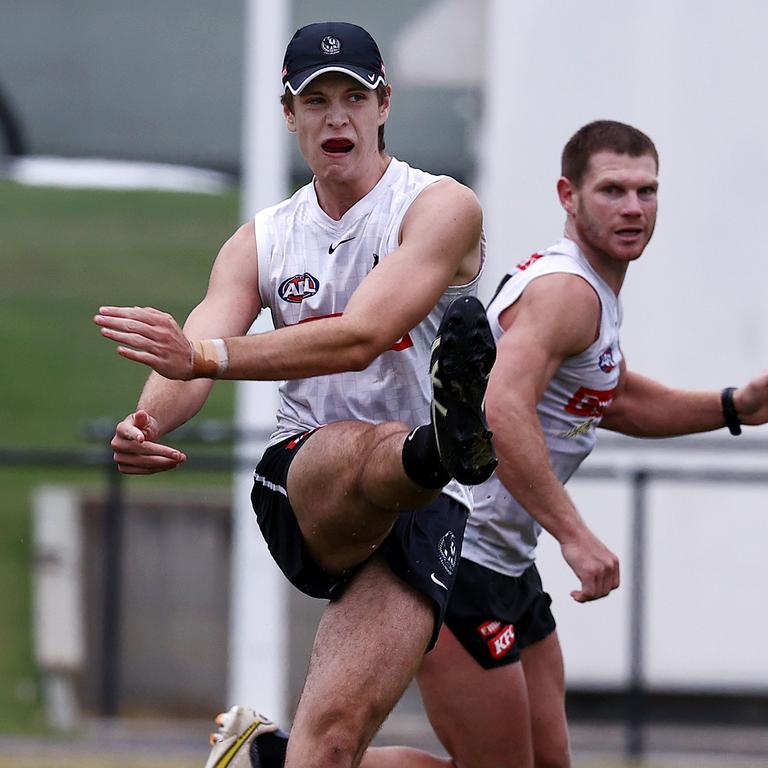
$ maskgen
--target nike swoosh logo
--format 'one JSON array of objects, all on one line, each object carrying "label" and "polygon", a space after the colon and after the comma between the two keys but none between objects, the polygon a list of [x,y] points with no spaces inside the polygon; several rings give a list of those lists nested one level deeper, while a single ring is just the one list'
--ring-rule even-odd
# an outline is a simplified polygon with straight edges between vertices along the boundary
[{"label": "nike swoosh logo", "polygon": [[355,239],[355,236],[339,241],[335,246],[332,242],[329,246],[328,253],[329,255],[333,254],[336,249],[342,244],[350,241]]},{"label": "nike swoosh logo", "polygon": [[431,580],[439,586],[446,590],[448,589],[447,585],[446,585],[436,577],[434,572],[433,571],[430,575]]}]

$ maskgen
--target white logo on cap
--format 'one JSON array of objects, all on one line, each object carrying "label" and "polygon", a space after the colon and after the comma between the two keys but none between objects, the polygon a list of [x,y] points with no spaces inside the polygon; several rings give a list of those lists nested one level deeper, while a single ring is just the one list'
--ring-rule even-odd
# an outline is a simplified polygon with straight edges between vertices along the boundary
[{"label": "white logo on cap", "polygon": [[341,50],[341,43],[338,38],[331,36],[325,36],[321,42],[321,49],[324,54],[329,55],[338,54]]}]

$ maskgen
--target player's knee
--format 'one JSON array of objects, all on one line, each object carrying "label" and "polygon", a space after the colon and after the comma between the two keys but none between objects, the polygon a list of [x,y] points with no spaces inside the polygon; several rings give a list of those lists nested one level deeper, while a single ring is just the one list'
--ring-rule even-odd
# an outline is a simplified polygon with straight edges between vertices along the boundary
[{"label": "player's knee", "polygon": [[342,727],[341,723],[334,723],[322,732],[317,732],[311,742],[311,753],[317,764],[331,768],[339,768],[354,765],[357,757],[364,749],[359,736]]},{"label": "player's knee", "polygon": [[336,703],[327,703],[322,714],[315,719],[313,725],[313,741],[316,746],[316,753],[320,758],[317,764],[330,767],[355,765],[376,730],[375,716],[373,712],[366,712],[366,707],[352,707],[347,700]]},{"label": "player's knee", "polygon": [[571,764],[569,744],[567,740],[563,742],[559,741],[554,741],[544,745],[536,745],[534,760],[535,768],[570,768]]}]

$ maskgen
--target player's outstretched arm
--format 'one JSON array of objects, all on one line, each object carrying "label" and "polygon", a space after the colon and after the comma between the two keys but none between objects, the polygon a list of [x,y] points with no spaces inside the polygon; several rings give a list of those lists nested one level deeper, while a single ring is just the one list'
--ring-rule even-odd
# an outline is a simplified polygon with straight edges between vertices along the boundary
[{"label": "player's outstretched arm", "polygon": [[[715,430],[726,426],[721,391],[692,391],[667,387],[659,382],[626,369],[622,374],[622,380],[616,396],[604,415],[601,427],[636,437],[669,437]],[[764,372],[733,392],[733,402],[738,419],[744,425],[758,425],[768,423],[768,372]]]},{"label": "player's outstretched arm", "polygon": [[[153,309],[104,307],[94,319],[104,337],[119,343],[118,352],[127,359],[136,359],[136,355],[157,353],[163,338],[180,336],[189,348],[185,333],[193,337],[244,333],[260,310],[256,263],[255,238],[252,223],[242,226],[223,246],[213,267],[206,296],[189,315],[183,333],[171,316]],[[212,385],[212,380],[173,381],[153,371],[143,388],[136,411],[130,414],[117,425],[111,444],[119,471],[129,474],[149,474],[173,469],[187,458],[183,453],[157,441],[161,437],[192,418],[204,404]],[[146,348],[140,353],[131,346],[134,338],[142,338]],[[149,316],[157,323],[150,328],[141,320]]]},{"label": "player's outstretched arm", "polygon": [[411,206],[403,222],[400,247],[373,269],[352,296],[343,314],[249,336],[223,332],[211,333],[209,324],[187,323],[182,330],[171,316],[154,308],[104,307],[96,319],[104,335],[119,344],[118,353],[127,358],[149,366],[167,379],[187,381],[201,377],[235,379],[275,380],[292,379],[367,368],[369,363],[423,320],[449,285],[462,279],[465,283],[476,275],[480,266],[481,209],[472,191],[448,178],[428,187]]},{"label": "player's outstretched arm", "polygon": [[502,313],[500,320],[505,332],[497,346],[497,360],[490,377],[486,398],[486,408],[499,462],[496,474],[510,492],[539,523],[559,541],[564,558],[581,582],[580,588],[571,593],[575,601],[584,602],[603,597],[619,585],[619,560],[588,528],[563,486],[552,470],[547,446],[535,408],[549,381],[563,360],[581,352],[593,342],[599,319],[600,307],[596,294],[586,282],[573,275],[558,274],[538,278],[527,287],[518,301]]}]

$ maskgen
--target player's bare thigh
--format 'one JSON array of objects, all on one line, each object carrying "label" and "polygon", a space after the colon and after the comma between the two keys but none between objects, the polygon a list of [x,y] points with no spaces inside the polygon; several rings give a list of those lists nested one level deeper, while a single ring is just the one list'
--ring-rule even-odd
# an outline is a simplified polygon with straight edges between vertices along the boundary
[{"label": "player's bare thigh", "polygon": [[553,631],[547,637],[521,650],[521,658],[529,695],[531,725],[536,765],[557,768],[570,768],[569,738],[565,708],[565,680],[563,659],[557,632]]},{"label": "player's bare thigh", "polygon": [[339,571],[364,561],[384,539],[401,511],[417,508],[427,503],[435,496],[435,492],[417,488],[404,474],[401,460],[402,442],[409,429],[406,425],[393,422],[375,425],[349,421],[330,424],[310,435],[289,468],[287,486],[288,496],[310,553],[318,564],[330,571]]},{"label": "player's bare thigh", "polygon": [[521,663],[515,663],[487,671],[470,656],[447,627],[443,626],[436,648],[425,656],[417,677],[425,707],[434,731],[460,768],[532,768],[533,760],[527,688]]}]

